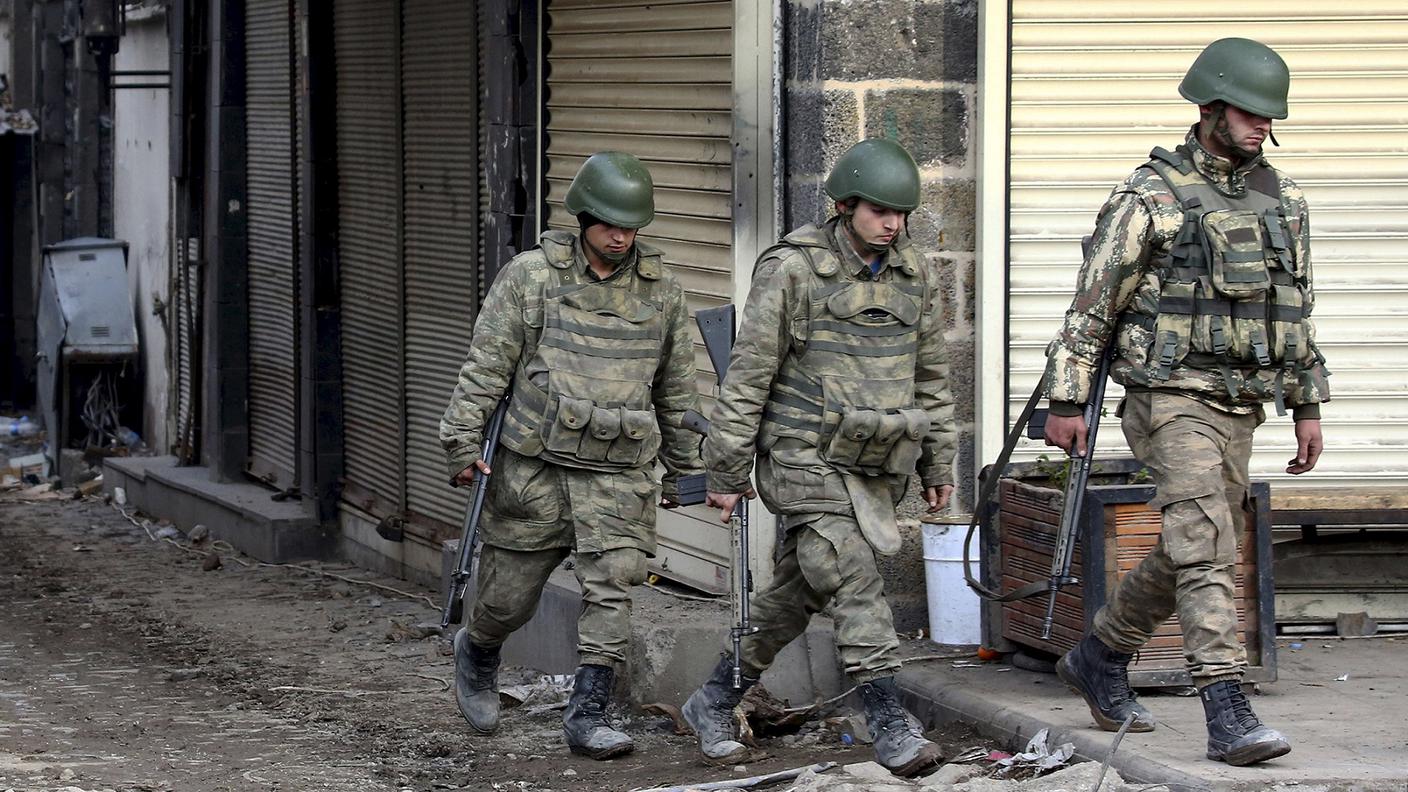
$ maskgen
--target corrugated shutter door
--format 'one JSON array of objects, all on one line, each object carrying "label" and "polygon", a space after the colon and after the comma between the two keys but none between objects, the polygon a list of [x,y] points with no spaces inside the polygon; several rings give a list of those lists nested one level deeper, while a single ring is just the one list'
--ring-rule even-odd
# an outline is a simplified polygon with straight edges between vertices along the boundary
[{"label": "corrugated shutter door", "polygon": [[465,493],[448,487],[444,453],[438,442],[439,425],[468,347],[477,307],[477,239],[478,233],[476,39],[473,4],[405,0],[402,13],[402,72],[404,148],[404,182],[406,478],[408,512],[450,525],[456,533],[463,518]]},{"label": "corrugated shutter door", "polygon": [[248,0],[246,4],[246,93],[249,344],[249,472],[281,488],[296,484],[295,450],[298,446],[298,386],[297,317],[298,259],[296,181],[299,173],[295,146],[296,116],[293,88],[293,9],[289,0]]},{"label": "corrugated shutter door", "polygon": [[403,511],[403,393],[400,222],[400,108],[398,78],[399,20],[396,5],[379,0],[337,0],[334,16],[337,75],[339,214],[339,249],[341,296],[343,388],[344,499],[380,517]]},{"label": "corrugated shutter door", "polygon": [[[1259,39],[1281,52],[1292,72],[1289,118],[1274,125],[1283,148],[1269,147],[1268,158],[1303,186],[1311,206],[1317,337],[1330,367],[1333,401],[1323,412],[1327,448],[1315,472],[1299,479],[1282,472],[1296,450],[1288,417],[1258,432],[1251,474],[1281,487],[1343,487],[1408,484],[1408,153],[1408,16],[1398,0],[1360,0],[1335,5],[1299,0],[1263,5],[1231,20],[1226,3],[1192,0],[1177,5],[1177,16],[1114,0],[1014,0],[1011,6],[1010,141],[1010,216],[1009,413],[1013,416],[1040,374],[1044,350],[1069,302],[1079,261],[1079,237],[1090,232],[1097,209],[1110,192],[1156,145],[1173,146],[1196,118],[1196,110],[1176,94],[1177,83],[1202,47],[1221,34]],[[1124,442],[1111,421],[1100,444]],[[1028,458],[1044,450],[1038,442],[1027,444]]]},{"label": "corrugated shutter door", "polygon": [[[662,249],[667,263],[686,291],[692,312],[732,301],[732,238],[732,2],[647,2],[643,0],[552,0],[547,5],[545,150],[547,226],[577,230],[577,221],[561,207],[570,181],[587,156],[602,150],[618,150],[638,155],[650,170],[655,184],[656,217],[640,238]],[[706,518],[662,511],[659,526],[661,553],[675,576],[702,587],[716,588],[727,583],[718,575],[727,552],[727,534]],[[700,393],[711,394],[716,390],[714,375],[695,331]]]}]

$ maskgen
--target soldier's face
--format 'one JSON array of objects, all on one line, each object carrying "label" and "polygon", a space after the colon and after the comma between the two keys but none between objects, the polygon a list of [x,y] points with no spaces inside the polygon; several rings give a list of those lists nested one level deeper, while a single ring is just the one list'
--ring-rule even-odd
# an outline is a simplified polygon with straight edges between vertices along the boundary
[{"label": "soldier's face", "polygon": [[1224,105],[1219,112],[1214,111],[1205,115],[1204,122],[1205,127],[1204,142],[1214,154],[1225,156],[1253,157],[1259,154],[1271,131],[1272,119],[1254,114],[1231,105]]},{"label": "soldier's face", "polygon": [[[855,205],[852,217],[852,229],[862,242],[874,246],[886,246],[892,243],[904,223],[905,212],[880,206],[861,199]],[[837,209],[841,212],[851,211],[846,209],[844,203],[838,203]]]},{"label": "soldier's face", "polygon": [[583,232],[587,242],[594,248],[609,255],[622,254],[626,253],[633,244],[637,233],[636,229],[627,229],[601,223],[596,223],[586,228]]}]

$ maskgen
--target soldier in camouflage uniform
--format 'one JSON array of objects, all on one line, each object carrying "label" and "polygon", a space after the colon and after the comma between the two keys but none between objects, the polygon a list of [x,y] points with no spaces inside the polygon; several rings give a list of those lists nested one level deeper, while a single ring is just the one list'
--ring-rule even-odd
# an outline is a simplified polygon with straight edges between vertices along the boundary
[{"label": "soldier in camouflage uniform", "polygon": [[1262,158],[1262,142],[1271,137],[1272,119],[1286,118],[1289,72],[1283,60],[1267,46],[1245,39],[1224,39],[1207,46],[1179,86],[1184,98],[1200,106],[1200,119],[1175,152],[1159,149],[1115,190],[1102,209],[1065,323],[1048,350],[1047,384],[1052,413],[1046,428],[1047,443],[1084,455],[1086,427],[1081,413],[1101,351],[1113,340],[1112,377],[1128,391],[1118,411],[1132,451],[1155,473],[1158,493],[1151,506],[1162,510],[1162,534],[1151,554],[1122,579],[1080,643],[1057,663],[1058,674],[1085,698],[1099,726],[1114,731],[1130,716],[1134,732],[1154,729],[1154,718],[1130,691],[1126,669],[1130,658],[1174,611],[1180,615],[1187,663],[1206,709],[1209,758],[1240,766],[1287,754],[1290,742],[1258,720],[1239,686],[1247,661],[1236,631],[1234,572],[1237,537],[1244,520],[1253,430],[1264,421],[1264,402],[1293,411],[1298,449],[1286,472],[1301,475],[1314,467],[1322,447],[1319,404],[1328,400],[1327,373],[1313,335],[1308,209],[1301,189]]},{"label": "soldier in camouflage uniform", "polygon": [[835,640],[846,671],[859,684],[879,761],[898,775],[912,775],[940,761],[939,753],[900,705],[893,677],[899,667],[898,644],[875,555],[897,553],[900,543],[894,510],[917,469],[930,511],[941,509],[950,496],[955,430],[934,270],[913,247],[905,230],[906,217],[919,203],[919,172],[909,153],[890,140],[862,140],[840,158],[825,184],[839,214],[823,225],[799,227],[758,259],[744,313],[704,450],[709,504],[720,508],[726,523],[739,498],[752,495],[750,477],[757,456],[758,491],[769,510],[779,515],[785,532],[772,586],[752,603],[752,624],[758,632],[741,639],[742,687],[732,687],[732,656],[725,656],[683,709],[708,760],[733,763],[747,752],[732,732],[732,709],[785,645],[804,632],[810,618],[829,604],[836,623]]},{"label": "soldier in camouflage uniform", "polygon": [[[646,557],[654,554],[656,505],[672,506],[679,475],[699,471],[698,436],[679,427],[684,411],[697,408],[694,356],[683,289],[664,267],[660,251],[635,241],[636,231],[654,218],[653,183],[645,167],[630,154],[607,152],[589,157],[566,192],[565,207],[579,220],[580,234],[554,229],[541,235],[538,247],[514,257],[495,279],[475,324],[470,350],[441,425],[440,436],[454,481],[469,485],[478,472],[490,472],[480,457],[484,426],[501,398],[509,397],[500,446],[486,495],[476,593],[468,623],[455,637],[457,703],[475,733],[493,733],[499,720],[496,674],[502,642],[532,617],[549,574],[573,551],[583,599],[578,623],[580,664],[564,719],[564,736],[571,751],[604,760],[633,750],[632,738],[610,726],[604,714],[617,668],[624,660],[629,634],[630,588],[646,579]],[[655,480],[656,459],[666,467],[663,483]]]}]

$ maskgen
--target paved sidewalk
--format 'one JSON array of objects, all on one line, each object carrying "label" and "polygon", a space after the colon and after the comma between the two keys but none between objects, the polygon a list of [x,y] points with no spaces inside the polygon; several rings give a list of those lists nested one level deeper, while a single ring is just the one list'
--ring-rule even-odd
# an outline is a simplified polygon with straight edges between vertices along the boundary
[{"label": "paved sidewalk", "polygon": [[[1254,767],[1236,768],[1205,759],[1205,732],[1202,708],[1198,698],[1151,694],[1143,698],[1161,722],[1154,733],[1127,734],[1111,764],[1128,780],[1149,783],[1163,782],[1217,790],[1244,790],[1286,787],[1298,790],[1408,790],[1408,637],[1350,640],[1304,638],[1301,650],[1290,650],[1290,640],[1279,640],[1279,680],[1263,686],[1252,702],[1259,717],[1291,738],[1293,751],[1283,758]],[[1082,700],[1051,675],[1023,671],[998,663],[976,668],[954,668],[948,663],[907,665],[900,679],[916,712],[933,723],[961,719],[1014,745],[1049,726],[1053,744],[1070,741],[1085,759],[1103,760],[1114,735],[1096,729]]]}]

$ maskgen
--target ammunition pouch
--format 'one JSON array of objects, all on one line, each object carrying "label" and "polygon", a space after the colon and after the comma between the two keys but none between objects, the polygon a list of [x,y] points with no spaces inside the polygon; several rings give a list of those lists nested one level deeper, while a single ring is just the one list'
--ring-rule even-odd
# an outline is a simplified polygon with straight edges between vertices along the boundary
[{"label": "ammunition pouch", "polygon": [[917,409],[890,411],[860,409],[844,413],[823,447],[822,459],[841,471],[872,476],[885,474],[906,475],[913,473],[922,449],[922,441],[929,428],[929,420],[924,411]]},{"label": "ammunition pouch", "polygon": [[542,458],[563,465],[603,471],[614,471],[638,466],[654,458],[661,441],[654,410],[619,407],[606,408],[597,406],[589,399],[559,396],[544,425]]}]

